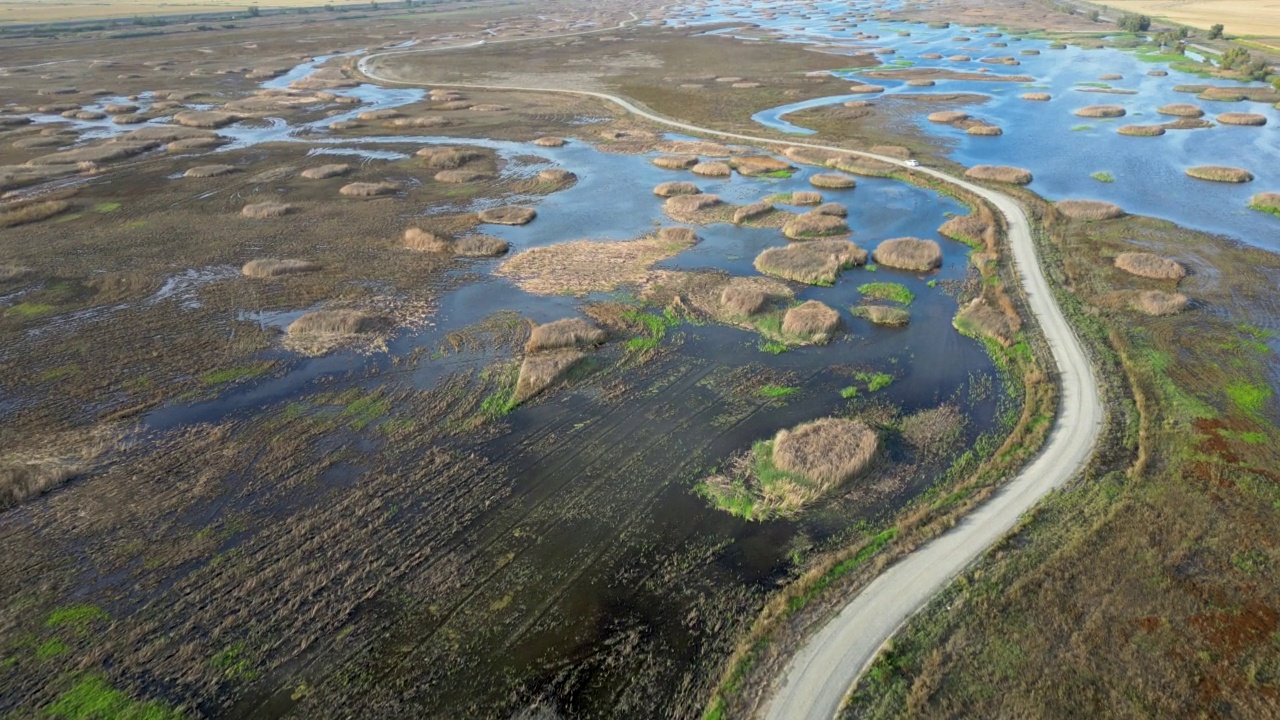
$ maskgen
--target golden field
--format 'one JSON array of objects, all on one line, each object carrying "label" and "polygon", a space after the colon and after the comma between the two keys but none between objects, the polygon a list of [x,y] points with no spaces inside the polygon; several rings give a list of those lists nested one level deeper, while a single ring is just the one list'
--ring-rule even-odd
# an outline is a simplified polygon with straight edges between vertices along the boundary
[{"label": "golden field", "polygon": [[113,2],[109,0],[98,2],[61,2],[46,0],[31,0],[21,1],[8,0],[0,3],[0,23],[33,23],[115,18],[130,18],[136,16],[175,15],[244,10],[250,5],[257,5],[263,9],[286,7],[298,7],[330,5],[366,6],[368,1],[346,0],[275,0],[265,3],[242,2],[233,0],[202,0],[198,2],[166,2],[159,0],[130,0],[126,2]]},{"label": "golden field", "polygon": [[1190,26],[1207,29],[1213,24],[1222,23],[1229,34],[1274,37],[1280,37],[1280,0],[1108,0],[1105,7],[1169,20]]}]

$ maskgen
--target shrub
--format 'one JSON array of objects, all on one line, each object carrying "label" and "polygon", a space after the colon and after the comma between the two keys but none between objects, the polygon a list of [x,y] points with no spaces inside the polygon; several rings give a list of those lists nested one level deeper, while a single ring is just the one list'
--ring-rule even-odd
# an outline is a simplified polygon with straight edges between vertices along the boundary
[{"label": "shrub", "polygon": [[301,177],[307,179],[315,180],[331,178],[347,174],[351,169],[350,165],[344,164],[328,164],[305,170],[301,173]]},{"label": "shrub", "polygon": [[1081,108],[1074,111],[1074,114],[1081,117],[1098,118],[1116,118],[1126,116],[1126,111],[1123,107],[1115,105],[1096,105]]},{"label": "shrub", "polygon": [[400,186],[396,183],[390,182],[379,182],[375,183],[367,182],[356,182],[343,186],[339,191],[341,195],[349,197],[371,197],[382,196],[394,193],[400,190]]},{"label": "shrub", "polygon": [[522,362],[511,403],[515,405],[526,401],[549,387],[569,372],[585,355],[581,352],[574,350],[561,350],[528,355]]},{"label": "shrub", "polygon": [[33,202],[22,205],[10,206],[0,211],[0,228],[8,228],[44,220],[66,211],[71,207],[65,199]]},{"label": "shrub", "polygon": [[906,309],[880,305],[868,305],[851,308],[852,315],[866,319],[877,325],[896,327],[907,326],[910,321],[910,314]]},{"label": "shrub", "polygon": [[245,217],[259,219],[274,218],[284,216],[292,211],[292,206],[282,203],[269,201],[258,203],[250,204],[243,207],[241,213]]},{"label": "shrub", "polygon": [[1186,309],[1189,304],[1189,299],[1186,295],[1179,293],[1171,293],[1154,290],[1140,292],[1133,303],[1133,308],[1149,315],[1162,316],[1176,314]]},{"label": "shrub", "polygon": [[656,166],[666,169],[681,170],[690,169],[699,163],[699,158],[695,156],[664,156],[653,157],[652,163]]},{"label": "shrub", "polygon": [[321,265],[309,261],[294,259],[283,259],[261,258],[249,261],[242,268],[242,272],[245,276],[262,278],[275,277],[288,274],[303,273],[321,270]]},{"label": "shrub", "polygon": [[1183,103],[1176,103],[1172,104],[1167,104],[1157,108],[1157,112],[1161,114],[1179,117],[1192,118],[1199,118],[1204,116],[1204,111],[1196,105]]},{"label": "shrub", "polygon": [[667,198],[679,195],[695,195],[701,193],[701,190],[694,184],[690,182],[666,182],[658,185],[653,189],[653,193],[657,196]]},{"label": "shrub", "polygon": [[1179,280],[1186,276],[1186,270],[1182,265],[1172,260],[1148,252],[1124,252],[1115,257],[1114,266],[1126,272],[1146,278],[1164,280]]},{"label": "shrub", "polygon": [[749,205],[738,208],[734,213],[733,218],[733,223],[738,224],[761,217],[774,211],[774,206],[769,201],[761,201]]},{"label": "shrub", "polygon": [[830,202],[821,205],[811,211],[812,213],[820,215],[826,215],[843,218],[847,217],[848,211],[846,207],[840,203]]},{"label": "shrub", "polygon": [[1117,130],[1118,134],[1129,136],[1148,137],[1162,136],[1166,131],[1165,127],[1158,125],[1142,125],[1133,124],[1121,126]]},{"label": "shrub", "polygon": [[809,178],[809,182],[816,187],[831,189],[850,189],[856,187],[856,180],[846,175],[834,173],[823,173],[814,175]]},{"label": "shrub", "polygon": [[813,212],[808,212],[794,217],[787,221],[783,228],[783,234],[788,238],[794,240],[804,240],[840,236],[849,234],[848,224],[841,217]]},{"label": "shrub", "polygon": [[786,311],[781,327],[782,335],[818,344],[826,343],[840,326],[840,317],[837,311],[817,300],[809,300]]},{"label": "shrub", "polygon": [[184,172],[184,177],[191,178],[210,178],[230,174],[237,171],[236,167],[229,165],[205,165],[191,168]]},{"label": "shrub", "polygon": [[363,310],[346,310],[322,310],[310,312],[303,315],[290,324],[287,331],[291,335],[359,335],[376,333],[386,325],[386,317]]},{"label": "shrub", "polygon": [[873,258],[876,263],[889,267],[919,272],[927,272],[940,267],[942,260],[941,248],[936,241],[905,237],[883,241],[874,251]]},{"label": "shrub", "polygon": [[1216,119],[1220,123],[1225,125],[1248,126],[1264,126],[1267,122],[1267,118],[1260,114],[1236,112],[1229,112],[1218,115]]},{"label": "shrub", "polygon": [[520,206],[504,206],[482,210],[478,215],[481,222],[494,224],[513,225],[525,225],[537,217],[536,209]]},{"label": "shrub", "polygon": [[729,165],[723,162],[714,161],[712,162],[699,162],[690,169],[695,174],[710,177],[729,177],[731,174],[731,169]]},{"label": "shrub", "polygon": [[748,317],[754,315],[762,310],[769,301],[769,296],[762,290],[756,287],[731,282],[721,291],[720,303],[723,308],[733,315]]},{"label": "shrub", "polygon": [[777,248],[769,248],[762,252],[753,263],[756,269],[764,273],[799,282],[817,285],[832,285],[842,270],[864,264],[868,254],[851,242],[844,240],[816,240]]},{"label": "shrub", "polygon": [[461,238],[453,243],[452,251],[456,255],[462,257],[496,257],[507,253],[510,248],[509,243],[503,239],[487,235],[470,235]]},{"label": "shrub", "polygon": [[531,332],[530,338],[525,345],[525,352],[530,353],[567,348],[582,348],[593,347],[604,343],[607,338],[607,333],[594,325],[580,318],[567,318],[536,326]]},{"label": "shrub", "polygon": [[1185,170],[1188,176],[1198,179],[1217,182],[1232,183],[1243,183],[1250,182],[1255,178],[1249,171],[1239,168],[1220,166],[1198,166]]},{"label": "shrub", "polygon": [[1024,169],[1007,166],[978,165],[968,169],[964,174],[966,178],[978,180],[991,181],[1020,185],[1026,185],[1033,181],[1033,176],[1031,172]]},{"label": "shrub", "polygon": [[1113,204],[1099,201],[1083,200],[1062,200],[1054,204],[1055,208],[1064,215],[1070,218],[1078,220],[1105,220],[1119,218],[1126,214],[1124,210],[1118,206]]},{"label": "shrub", "polygon": [[868,425],[858,420],[825,418],[800,425],[793,429],[779,431],[773,443],[773,463],[780,470],[798,475],[815,484],[823,491],[853,479],[870,465],[878,449],[878,436]]},{"label": "shrub", "polygon": [[1265,192],[1254,195],[1249,202],[1249,207],[1263,212],[1267,212],[1280,217],[1280,193],[1272,192]]}]

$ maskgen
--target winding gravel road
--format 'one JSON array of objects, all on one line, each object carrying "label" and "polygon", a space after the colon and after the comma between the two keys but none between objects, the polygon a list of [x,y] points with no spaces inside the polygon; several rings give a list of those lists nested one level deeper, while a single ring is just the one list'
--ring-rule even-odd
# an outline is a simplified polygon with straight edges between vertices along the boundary
[{"label": "winding gravel road", "polygon": [[[1013,198],[931,168],[913,167],[910,171],[927,174],[985,198],[1007,219],[1009,245],[1031,309],[1037,318],[1050,347],[1058,369],[1062,397],[1054,427],[1040,454],[1005,486],[948,531],[891,566],[847,602],[843,609],[801,647],[773,688],[766,716],[770,720],[828,720],[836,715],[847,692],[894,633],[948,583],[1015,526],[1020,517],[1048,493],[1074,477],[1088,463],[1105,417],[1093,367],[1087,354],[1054,299],[1038,260],[1027,215]],[[371,55],[361,59],[358,69],[371,80],[384,84],[437,86],[520,92],[547,92],[587,96],[604,100],[647,120],[686,132],[769,146],[793,146],[848,153],[908,167],[902,160],[838,147],[737,134],[697,126],[658,115],[618,96],[595,91],[559,88],[399,81],[379,75],[374,62],[386,56],[476,47],[475,43],[443,48],[410,49]],[[518,38],[522,41],[548,38]]]}]

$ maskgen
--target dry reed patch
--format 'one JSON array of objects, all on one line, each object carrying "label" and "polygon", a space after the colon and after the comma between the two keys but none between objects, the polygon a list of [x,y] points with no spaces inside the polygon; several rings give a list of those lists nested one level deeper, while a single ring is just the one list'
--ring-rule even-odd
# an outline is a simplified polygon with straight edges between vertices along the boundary
[{"label": "dry reed patch", "polygon": [[821,204],[810,212],[820,215],[825,215],[842,218],[848,217],[848,210],[843,204],[832,202]]},{"label": "dry reed patch", "polygon": [[687,170],[697,165],[700,161],[697,156],[677,156],[666,155],[653,158],[652,162],[655,166],[666,169],[679,170]]},{"label": "dry reed patch", "polygon": [[21,138],[12,142],[12,147],[19,149],[40,149],[63,146],[67,140],[58,137],[40,136]]},{"label": "dry reed patch", "polygon": [[754,267],[762,273],[807,284],[830,286],[843,270],[865,264],[868,253],[847,240],[816,240],[793,244],[783,247],[766,249],[754,260]]},{"label": "dry reed patch", "polygon": [[559,350],[526,356],[521,365],[512,400],[512,405],[522,403],[542,392],[564,377],[579,361],[585,357],[584,353],[574,350]]},{"label": "dry reed patch", "polygon": [[748,317],[755,315],[765,308],[770,299],[769,295],[760,288],[731,282],[724,287],[720,296],[720,306],[725,312],[735,316]]},{"label": "dry reed patch", "polygon": [[184,177],[191,178],[209,178],[221,176],[236,172],[238,170],[234,166],[216,164],[218,165],[206,165],[193,167],[184,172]]},{"label": "dry reed patch", "polygon": [[58,460],[48,460],[41,462],[6,462],[0,465],[0,511],[13,507],[27,500],[38,496],[65,483],[80,472],[74,465]]},{"label": "dry reed patch", "polygon": [[715,158],[728,158],[734,153],[730,147],[719,143],[704,141],[670,141],[658,144],[657,149],[660,152],[673,155],[682,155],[703,156]]},{"label": "dry reed patch", "polygon": [[307,169],[301,172],[301,177],[305,179],[316,180],[324,179],[341,176],[350,172],[351,166],[347,164],[327,164],[320,166]]},{"label": "dry reed patch", "polygon": [[827,166],[845,173],[868,177],[891,177],[899,170],[898,166],[883,161],[855,156],[840,156],[828,161]]},{"label": "dry reed patch", "polygon": [[357,182],[345,185],[339,191],[341,195],[348,197],[376,197],[392,194],[400,190],[399,184],[391,182]]},{"label": "dry reed patch", "polygon": [[1216,119],[1220,123],[1225,125],[1242,126],[1263,126],[1267,124],[1267,118],[1260,114],[1236,112],[1231,112],[1218,115]]},{"label": "dry reed patch", "polygon": [[821,173],[810,176],[809,183],[816,187],[828,189],[851,189],[856,187],[856,180],[846,175],[835,173]]},{"label": "dry reed patch", "polygon": [[510,278],[524,291],[546,295],[570,294],[581,295],[593,292],[610,292],[624,285],[640,285],[649,277],[654,263],[673,256],[694,245],[697,240],[696,234],[688,228],[664,228],[655,235],[629,241],[578,241],[531,249],[514,255],[499,266],[495,273]]},{"label": "dry reed patch", "polygon": [[907,160],[912,157],[912,153],[910,149],[904,146],[880,144],[881,145],[872,145],[868,150],[870,153],[900,160]]},{"label": "dry reed patch", "polygon": [[312,272],[320,270],[322,266],[313,262],[296,259],[259,258],[247,262],[242,268],[242,274],[249,277],[266,278],[277,277],[282,275]]},{"label": "dry reed patch", "polygon": [[854,315],[868,320],[877,325],[893,327],[900,327],[908,325],[910,321],[910,313],[906,309],[881,305],[865,305],[850,309]]},{"label": "dry reed patch", "polygon": [[560,168],[549,168],[540,171],[537,175],[537,179],[540,183],[560,185],[566,185],[577,180],[577,175],[570,171]]},{"label": "dry reed patch", "polygon": [[1089,221],[1114,219],[1126,215],[1125,211],[1118,206],[1107,202],[1087,200],[1063,200],[1055,203],[1054,207],[1064,215],[1072,219]]},{"label": "dry reed patch", "polygon": [[876,433],[865,423],[859,420],[825,418],[796,426],[793,430],[780,430],[773,442],[773,463],[780,470],[798,475],[817,486],[810,491],[820,494],[851,480],[867,469],[875,457],[879,442]]},{"label": "dry reed patch", "polygon": [[732,223],[739,224],[765,216],[773,212],[774,208],[773,204],[767,201],[760,201],[758,202],[737,208],[733,214]]},{"label": "dry reed patch", "polygon": [[437,253],[452,252],[452,244],[448,239],[435,233],[417,228],[407,228],[403,235],[403,244],[405,248],[422,252]]},{"label": "dry reed patch", "polygon": [[430,169],[442,170],[455,169],[474,161],[487,160],[492,158],[492,153],[486,149],[468,147],[434,146],[419,149],[415,155],[421,159],[424,166]]},{"label": "dry reed patch", "polygon": [[1199,118],[1204,116],[1204,111],[1199,107],[1193,104],[1181,103],[1175,103],[1173,104],[1166,104],[1156,109],[1159,114],[1188,118]]},{"label": "dry reed patch", "polygon": [[690,182],[665,182],[654,187],[653,192],[656,196],[667,198],[674,197],[680,195],[695,195],[701,193],[701,190],[694,184]]},{"label": "dry reed patch", "polygon": [[1167,130],[1205,129],[1214,127],[1213,123],[1207,120],[1198,118],[1181,118],[1175,121],[1164,123],[1163,127]]},{"label": "dry reed patch", "polygon": [[668,198],[664,203],[663,210],[670,217],[679,222],[699,223],[709,220],[707,210],[718,210],[721,203],[720,198],[715,195],[698,193],[690,195],[679,195]]},{"label": "dry reed patch", "polygon": [[46,155],[29,160],[26,164],[32,166],[63,165],[73,165],[86,162],[101,163],[110,162],[136,156],[158,147],[158,142],[135,142],[114,141]]},{"label": "dry reed patch", "polygon": [[1176,314],[1185,310],[1189,305],[1189,299],[1186,295],[1179,293],[1171,293],[1155,290],[1149,290],[1138,293],[1131,304],[1133,308],[1149,315],[1156,316],[1164,316]]},{"label": "dry reed patch", "polygon": [[456,100],[445,102],[432,108],[433,110],[448,111],[470,110],[477,106],[467,101]]},{"label": "dry reed patch", "polygon": [[884,92],[885,88],[881,86],[870,84],[858,84],[850,87],[848,91],[851,94],[875,94]]},{"label": "dry reed patch", "polygon": [[1013,332],[1009,317],[999,309],[992,306],[981,296],[976,298],[958,312],[953,321],[953,325],[963,333],[973,336],[991,338],[1006,347],[1010,346]]},{"label": "dry reed patch", "polygon": [[1123,79],[1123,75],[1115,73],[1107,73],[1099,76],[1099,80],[1106,81],[1110,81],[1119,80]]},{"label": "dry reed patch", "polygon": [[[778,340],[785,340],[780,336],[768,333],[752,319],[756,315],[774,311],[775,306],[794,297],[794,293],[787,284],[779,280],[760,276],[742,277],[731,277],[722,272],[655,271],[641,294],[644,300],[655,305],[680,307],[685,312],[694,311],[712,320],[759,332]],[[781,312],[776,316],[780,324]]]},{"label": "dry reed patch", "polygon": [[529,353],[568,348],[589,348],[603,344],[607,338],[607,333],[593,324],[580,318],[566,318],[534,327],[525,346],[525,352]]},{"label": "dry reed patch", "polygon": [[979,165],[968,169],[963,175],[967,178],[977,180],[990,181],[1021,185],[1026,185],[1032,182],[1033,176],[1031,172],[1025,169],[1008,166]]},{"label": "dry reed patch", "polygon": [[851,158],[848,154],[814,148],[800,147],[789,147],[783,150],[783,155],[793,161],[801,164],[826,167],[834,160]]},{"label": "dry reed patch", "polygon": [[873,254],[874,262],[888,267],[919,272],[927,272],[939,268],[942,262],[942,251],[937,241],[908,237],[885,240],[876,249]]},{"label": "dry reed patch", "polygon": [[1041,102],[1050,101],[1052,98],[1051,94],[1039,92],[1028,92],[1030,93],[1025,93],[1020,96],[1021,99],[1029,101]]},{"label": "dry reed patch", "polygon": [[1280,193],[1274,192],[1265,192],[1256,194],[1250,198],[1249,207],[1253,209],[1273,214],[1280,218]]},{"label": "dry reed patch", "polygon": [[70,119],[89,120],[100,120],[105,118],[106,114],[101,112],[90,110],[74,110],[62,113],[62,116]]},{"label": "dry reed patch", "polygon": [[434,180],[438,182],[454,184],[461,184],[491,180],[494,176],[488,173],[480,171],[460,169],[461,170],[442,170],[437,172],[434,176]]},{"label": "dry reed patch", "polygon": [[971,214],[952,217],[938,229],[938,233],[945,237],[961,242],[974,247],[993,247],[995,242],[995,226],[987,220],[979,216]]},{"label": "dry reed patch", "polygon": [[1119,254],[1114,261],[1115,267],[1131,274],[1147,278],[1161,280],[1179,280],[1186,276],[1186,269],[1177,262],[1152,253],[1144,252],[1125,252]]},{"label": "dry reed patch", "polygon": [[1127,112],[1123,107],[1115,105],[1096,105],[1094,106],[1088,106],[1075,110],[1074,114],[1081,117],[1096,118],[1117,118],[1125,116]]},{"label": "dry reed patch", "polygon": [[969,114],[959,111],[938,111],[928,114],[927,119],[928,121],[941,124],[952,124],[961,122],[972,118]]},{"label": "dry reed patch", "polygon": [[191,138],[169,142],[165,147],[166,151],[170,153],[177,153],[214,147],[224,144],[228,141],[220,137],[206,137],[202,138]]},{"label": "dry reed patch", "polygon": [[234,113],[215,111],[185,110],[174,115],[171,121],[186,127],[212,129],[224,127],[243,120],[243,116]]},{"label": "dry reed patch", "polygon": [[55,216],[66,211],[70,208],[70,203],[64,200],[50,200],[46,201],[29,202],[21,205],[12,205],[0,209],[0,228],[9,228],[41,221]]},{"label": "dry reed patch", "polygon": [[210,138],[219,137],[216,133],[204,129],[170,126],[152,126],[134,130],[120,136],[112,142],[139,143],[153,143],[157,144],[196,138]]},{"label": "dry reed patch", "polygon": [[506,240],[488,235],[478,234],[461,237],[452,244],[452,251],[454,255],[461,257],[496,257],[506,254],[510,249],[510,245]]},{"label": "dry reed patch", "polygon": [[770,156],[745,156],[732,159],[728,164],[741,174],[750,177],[766,175],[773,173],[789,172],[796,169],[791,164]]},{"label": "dry reed patch", "polygon": [[820,193],[811,191],[796,191],[789,194],[789,204],[796,205],[820,205],[823,201],[823,197]]},{"label": "dry reed patch", "polygon": [[534,140],[533,144],[543,147],[561,147],[566,144],[566,140],[560,137],[546,136]]},{"label": "dry reed patch", "polygon": [[1186,170],[1186,174],[1193,178],[1209,181],[1227,183],[1246,183],[1254,180],[1254,175],[1245,169],[1223,166],[1196,166]]},{"label": "dry reed patch", "polygon": [[355,129],[364,127],[364,124],[353,120],[348,120],[344,121],[337,121],[330,123],[328,127],[331,130],[338,131]]},{"label": "dry reed patch", "polygon": [[33,275],[33,271],[27,267],[8,264],[0,264],[0,284],[7,284],[23,280]]},{"label": "dry reed patch", "polygon": [[970,135],[979,136],[1000,136],[1004,133],[1001,128],[997,126],[978,121],[967,125],[965,128],[965,132]]},{"label": "dry reed patch", "polygon": [[830,340],[841,325],[839,312],[817,300],[809,300],[801,304],[791,308],[785,313],[781,327],[782,335],[816,344],[824,344]]},{"label": "dry reed patch", "polygon": [[933,87],[937,83],[933,80],[921,78],[907,80],[907,86],[916,87]]},{"label": "dry reed patch", "polygon": [[248,218],[261,219],[274,218],[281,217],[293,211],[293,207],[287,204],[271,201],[266,202],[256,203],[247,205],[242,208],[241,215]]},{"label": "dry reed patch", "polygon": [[519,206],[503,206],[483,210],[478,213],[479,218],[482,223],[509,225],[518,226],[527,224],[535,219],[537,214],[534,208]]},{"label": "dry reed patch", "polygon": [[844,218],[837,216],[812,212],[806,212],[787,221],[783,227],[783,235],[790,239],[803,241],[818,238],[838,237],[849,234],[850,230]]},{"label": "dry reed patch", "polygon": [[708,177],[729,177],[731,174],[731,168],[727,163],[715,161],[710,162],[699,162],[690,169],[695,174]]},{"label": "dry reed patch", "polygon": [[378,109],[374,110],[363,111],[356,116],[358,121],[369,122],[392,119],[402,117],[403,113],[395,109]]},{"label": "dry reed patch", "polygon": [[379,314],[363,310],[341,309],[314,311],[303,315],[290,324],[287,332],[291,335],[366,335],[375,333],[386,327],[386,317]]},{"label": "dry reed patch", "polygon": [[451,127],[454,123],[448,119],[434,116],[419,116],[413,117],[394,118],[383,123],[384,127],[396,129],[444,128],[443,127]]},{"label": "dry reed patch", "polygon": [[1117,129],[1117,133],[1125,136],[1148,137],[1154,137],[1161,136],[1166,133],[1166,128],[1160,125],[1142,125],[1132,124],[1122,126]]}]

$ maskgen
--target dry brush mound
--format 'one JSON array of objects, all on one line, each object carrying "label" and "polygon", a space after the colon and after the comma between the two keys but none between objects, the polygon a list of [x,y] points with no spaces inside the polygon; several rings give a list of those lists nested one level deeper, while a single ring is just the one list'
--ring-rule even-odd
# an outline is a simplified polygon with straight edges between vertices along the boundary
[{"label": "dry brush mound", "polygon": [[891,163],[870,158],[855,156],[840,155],[826,162],[828,167],[850,174],[869,177],[889,177],[899,170],[898,166]]},{"label": "dry brush mound", "polygon": [[1179,117],[1190,118],[1199,118],[1204,116],[1204,111],[1194,104],[1180,103],[1167,104],[1157,108],[1157,112],[1161,114]]},{"label": "dry brush mound", "polygon": [[1063,200],[1055,203],[1054,207],[1064,215],[1072,219],[1089,221],[1096,220],[1106,220],[1122,217],[1126,214],[1124,210],[1118,206],[1107,202],[1087,200]]},{"label": "dry brush mound", "polygon": [[880,305],[865,305],[850,309],[854,315],[868,320],[874,324],[892,327],[900,327],[908,325],[910,321],[910,314],[908,310],[902,308]]},{"label": "dry brush mound", "polygon": [[293,207],[287,204],[271,201],[255,203],[244,206],[241,212],[242,216],[257,219],[264,219],[281,217],[293,211]]},{"label": "dry brush mound", "polygon": [[384,127],[395,129],[410,129],[433,128],[440,128],[452,126],[453,122],[445,118],[434,116],[419,116],[415,117],[394,118],[383,123]]},{"label": "dry brush mound", "polygon": [[700,194],[680,195],[670,197],[664,202],[663,209],[668,216],[679,222],[701,222],[706,211],[718,208],[721,203],[719,197],[715,195],[698,193]]},{"label": "dry brush mound", "polygon": [[1246,126],[1263,126],[1267,124],[1267,118],[1263,115],[1252,113],[1231,112],[1218,115],[1216,119],[1220,123],[1225,125]]},{"label": "dry brush mound", "polygon": [[1114,261],[1115,267],[1131,274],[1151,279],[1166,280],[1179,280],[1186,276],[1186,269],[1177,262],[1152,253],[1144,252],[1125,252],[1118,255]]},{"label": "dry brush mound", "polygon": [[778,196],[779,202],[795,205],[820,205],[823,201],[823,197],[820,193],[811,191],[796,191],[791,193]]},{"label": "dry brush mound", "polygon": [[784,336],[815,344],[823,344],[829,341],[840,326],[840,317],[837,311],[817,300],[809,300],[786,311],[780,330]]},{"label": "dry brush mound", "polygon": [[1202,180],[1227,183],[1246,183],[1254,180],[1254,175],[1245,169],[1223,166],[1196,166],[1186,170],[1186,174],[1191,177]]},{"label": "dry brush mound", "polygon": [[320,270],[322,266],[313,262],[296,259],[283,259],[261,258],[249,261],[242,268],[243,275],[250,277],[264,278],[277,277],[283,275],[312,272]]},{"label": "dry brush mound", "polygon": [[796,216],[787,221],[783,228],[783,234],[789,239],[803,241],[818,238],[826,238],[843,236],[849,234],[850,230],[844,218],[838,216],[811,212],[807,212]]},{"label": "dry brush mound", "polygon": [[843,270],[865,264],[868,253],[847,240],[816,240],[792,244],[785,247],[765,249],[754,261],[754,267],[763,273],[798,282],[816,285],[832,285]]},{"label": "dry brush mound", "polygon": [[991,137],[996,136],[1000,136],[1004,133],[1000,127],[994,125],[978,122],[969,125],[965,128],[966,134],[977,136],[986,136]]},{"label": "dry brush mound", "polygon": [[773,463],[780,470],[800,476],[816,486],[807,490],[819,494],[855,478],[870,466],[878,450],[878,436],[867,424],[859,420],[825,418],[797,426],[793,429],[779,431],[773,443]]},{"label": "dry brush mound", "polygon": [[755,315],[765,308],[770,300],[769,294],[757,287],[730,282],[723,289],[720,296],[720,304],[724,311],[736,316],[749,317]]},{"label": "dry brush mound", "polygon": [[701,190],[694,184],[690,182],[665,182],[654,187],[653,193],[659,197],[668,198],[683,195],[696,195],[701,193]]},{"label": "dry brush mound", "polygon": [[940,267],[942,262],[942,251],[937,241],[907,237],[887,240],[881,243],[872,254],[876,263],[888,267],[926,273]]},{"label": "dry brush mound", "polygon": [[451,242],[446,238],[429,231],[416,228],[408,228],[403,235],[403,244],[405,248],[422,252],[437,253],[452,252]]},{"label": "dry brush mound", "polygon": [[1179,293],[1171,293],[1155,290],[1149,290],[1138,293],[1132,304],[1133,308],[1149,315],[1156,316],[1165,316],[1179,313],[1188,308],[1190,301],[1186,295]]},{"label": "dry brush mound", "polygon": [[391,182],[356,182],[343,186],[339,191],[341,195],[349,197],[376,197],[392,194],[400,190],[399,184]]},{"label": "dry brush mound", "polygon": [[351,166],[346,164],[327,164],[320,166],[307,169],[301,172],[301,177],[305,179],[317,180],[340,176],[347,174],[351,170]]},{"label": "dry brush mound", "polygon": [[715,161],[716,162],[699,162],[690,169],[695,174],[708,177],[729,177],[732,171],[730,167],[727,163]]},{"label": "dry brush mound", "polygon": [[64,200],[49,200],[11,204],[0,209],[0,228],[14,227],[44,220],[64,212],[70,209],[70,203]]},{"label": "dry brush mound", "polygon": [[611,292],[624,285],[640,285],[648,278],[654,263],[673,256],[697,243],[697,235],[689,228],[664,228],[655,235],[629,241],[578,241],[531,249],[517,254],[502,263],[496,271],[498,275],[510,278],[522,289],[535,294],[554,295],[564,294],[579,295],[594,292]]},{"label": "dry brush mound", "polygon": [[536,218],[537,212],[533,208],[521,206],[504,206],[482,210],[478,214],[480,221],[484,223],[519,226],[527,224]]},{"label": "dry brush mound", "polygon": [[539,171],[536,177],[539,182],[545,184],[566,185],[577,180],[577,175],[570,171],[560,168],[549,168]]},{"label": "dry brush mound", "polygon": [[521,365],[512,400],[512,405],[522,403],[542,392],[565,376],[586,354],[576,350],[558,350],[526,356]]},{"label": "dry brush mound", "polygon": [[809,178],[809,182],[816,187],[830,189],[850,189],[856,187],[856,180],[846,175],[835,173],[822,173],[813,175]]},{"label": "dry brush mound", "polygon": [[1031,172],[1024,169],[1008,166],[977,165],[965,171],[964,177],[971,179],[1006,183],[1020,185],[1026,185],[1033,181],[1033,176]]},{"label": "dry brush mound", "polygon": [[704,156],[720,158],[728,158],[733,154],[733,150],[728,146],[718,143],[706,141],[670,141],[661,143],[657,147],[659,152],[675,155],[681,155]]},{"label": "dry brush mound", "polygon": [[666,169],[679,170],[687,170],[697,165],[700,161],[697,156],[677,156],[666,155],[653,158],[652,162],[655,166]]},{"label": "dry brush mound", "polygon": [[525,346],[525,352],[529,353],[568,348],[589,348],[605,343],[608,333],[589,322],[580,318],[566,318],[534,327]]},{"label": "dry brush mound", "polygon": [[1118,118],[1127,115],[1126,111],[1123,107],[1115,105],[1097,105],[1080,108],[1073,112],[1074,114],[1081,117],[1096,118]]},{"label": "dry brush mound", "polygon": [[1118,134],[1127,136],[1144,137],[1155,137],[1165,135],[1166,128],[1160,125],[1142,125],[1132,124],[1122,126],[1117,129]]},{"label": "dry brush mound", "polygon": [[190,168],[184,172],[184,177],[191,178],[209,178],[221,176],[233,173],[237,171],[236,167],[229,165],[205,165]]}]

